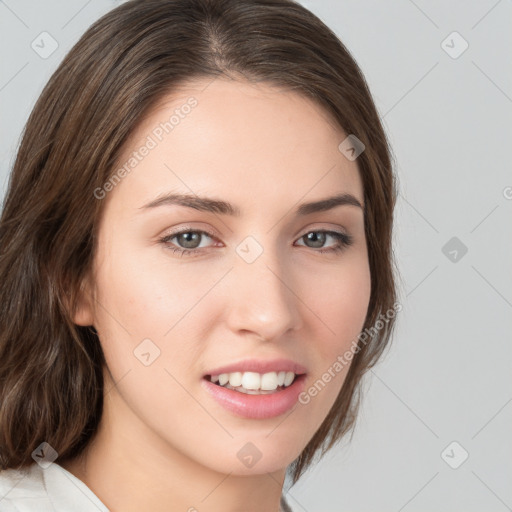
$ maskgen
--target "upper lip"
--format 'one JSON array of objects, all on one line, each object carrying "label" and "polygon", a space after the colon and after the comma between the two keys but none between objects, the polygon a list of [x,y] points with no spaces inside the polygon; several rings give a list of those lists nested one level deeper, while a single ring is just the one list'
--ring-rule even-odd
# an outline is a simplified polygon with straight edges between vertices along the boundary
[{"label": "upper lip", "polygon": [[289,372],[293,372],[298,375],[306,373],[306,368],[298,363],[287,359],[260,360],[252,359],[247,359],[234,363],[216,368],[208,372],[206,375],[219,375],[224,373],[245,372],[254,372],[262,374],[273,372],[278,372],[282,371]]}]

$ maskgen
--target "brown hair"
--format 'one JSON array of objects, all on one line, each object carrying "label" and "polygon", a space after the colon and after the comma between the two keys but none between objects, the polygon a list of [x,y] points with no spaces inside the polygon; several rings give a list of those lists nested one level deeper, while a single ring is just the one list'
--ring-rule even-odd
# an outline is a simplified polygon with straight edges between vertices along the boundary
[{"label": "brown hair", "polygon": [[[91,26],[65,58],[44,89],[27,122],[10,179],[0,224],[0,469],[21,468],[34,462],[30,454],[44,440],[57,450],[60,462],[80,454],[96,432],[102,414],[104,357],[96,331],[91,327],[81,327],[72,322],[83,280],[91,268],[103,202],[92,193],[111,177],[124,144],[142,118],[163,96],[190,80],[223,75],[282,86],[311,98],[330,113],[347,135],[354,134],[367,148],[356,158],[364,187],[365,225],[371,275],[371,296],[364,329],[370,328],[382,314],[394,308],[396,296],[392,250],[392,226],[396,192],[389,145],[364,77],[344,45],[320,19],[292,0],[130,0],[108,13]],[[395,320],[389,317],[383,327],[373,332],[369,342],[360,340],[342,390],[324,422],[291,466],[294,484],[321,450],[321,456],[354,426],[359,403],[359,388],[363,374],[377,362],[389,340]]]}]

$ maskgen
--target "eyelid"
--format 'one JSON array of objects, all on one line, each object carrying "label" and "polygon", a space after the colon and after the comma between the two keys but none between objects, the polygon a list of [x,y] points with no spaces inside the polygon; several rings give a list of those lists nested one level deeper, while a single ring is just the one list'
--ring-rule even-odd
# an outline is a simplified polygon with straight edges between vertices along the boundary
[{"label": "eyelid", "polygon": [[195,232],[204,233],[214,239],[219,239],[218,235],[214,231],[207,228],[198,227],[185,225],[161,236],[160,238],[167,238],[179,235],[180,234],[188,232]]},{"label": "eyelid", "polygon": [[[320,226],[316,225],[310,226],[303,230],[300,230],[296,236],[296,238],[300,238],[310,232],[322,231],[327,232],[331,232],[340,233],[348,236],[349,234],[347,229],[343,226],[338,224],[329,223],[325,223],[320,223],[319,222]],[[330,224],[330,225],[326,227],[326,224]],[[299,237],[299,233],[303,233],[300,235]]]}]

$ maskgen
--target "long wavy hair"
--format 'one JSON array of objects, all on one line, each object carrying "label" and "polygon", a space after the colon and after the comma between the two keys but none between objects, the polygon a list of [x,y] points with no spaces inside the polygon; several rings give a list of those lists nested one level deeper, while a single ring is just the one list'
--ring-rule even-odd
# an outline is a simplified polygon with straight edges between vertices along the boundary
[{"label": "long wavy hair", "polygon": [[366,147],[356,160],[364,188],[365,226],[371,276],[371,295],[364,329],[375,329],[369,340],[360,338],[341,391],[325,420],[296,460],[288,467],[294,484],[315,459],[335,445],[355,425],[363,374],[377,362],[391,338],[395,318],[389,318],[379,330],[373,327],[382,315],[395,307],[396,294],[392,239],[393,214],[397,191],[390,146],[362,72],[342,42],[319,18],[293,0],[130,0],[95,21],[66,56],[45,87],[27,121],[10,177],[0,223],[0,469],[21,468],[34,462],[30,454],[42,442],[47,442],[59,452],[58,462],[80,455],[96,432],[103,411],[103,367],[106,363],[95,328],[78,326],[72,320],[84,278],[91,271],[103,202],[93,193],[111,178],[123,146],[137,125],[159,100],[187,81],[207,77],[225,76],[278,85],[310,98],[328,112],[346,134],[354,134]]}]

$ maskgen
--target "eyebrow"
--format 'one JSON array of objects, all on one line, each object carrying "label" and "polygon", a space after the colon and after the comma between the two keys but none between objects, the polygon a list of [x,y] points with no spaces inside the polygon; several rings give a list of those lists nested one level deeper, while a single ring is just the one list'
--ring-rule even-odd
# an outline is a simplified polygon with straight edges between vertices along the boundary
[{"label": "eyebrow", "polygon": [[[238,207],[228,202],[214,198],[202,197],[195,195],[171,193],[158,197],[139,208],[145,211],[161,206],[178,205],[202,211],[213,213],[241,217],[241,211]],[[322,212],[330,210],[336,207],[348,205],[360,208],[364,211],[364,207],[356,197],[351,194],[344,193],[316,201],[301,204],[295,211],[295,215],[303,216],[318,212]]]}]

